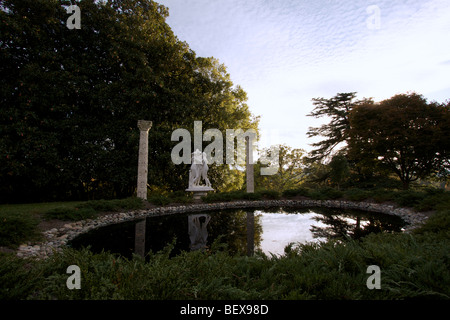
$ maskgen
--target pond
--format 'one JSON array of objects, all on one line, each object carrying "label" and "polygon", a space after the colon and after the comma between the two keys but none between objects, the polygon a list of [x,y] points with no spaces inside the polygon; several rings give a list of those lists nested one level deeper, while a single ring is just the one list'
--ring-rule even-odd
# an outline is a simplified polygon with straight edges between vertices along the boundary
[{"label": "pond", "polygon": [[[292,244],[350,238],[357,239],[371,233],[388,232],[401,232],[406,224],[402,219],[396,216],[357,210],[326,208],[278,208],[246,209],[229,209],[220,211],[177,214],[149,217],[145,220],[145,234],[143,248],[146,253],[150,251],[156,252],[161,250],[170,243],[174,242],[173,256],[183,251],[210,248],[213,242],[220,243],[225,243],[232,254],[244,254],[251,255],[257,250],[266,254],[283,255],[285,246]],[[131,221],[99,228],[81,235],[67,243],[74,248],[90,247],[91,251],[98,253],[104,250],[130,258],[135,251],[136,221]]]}]

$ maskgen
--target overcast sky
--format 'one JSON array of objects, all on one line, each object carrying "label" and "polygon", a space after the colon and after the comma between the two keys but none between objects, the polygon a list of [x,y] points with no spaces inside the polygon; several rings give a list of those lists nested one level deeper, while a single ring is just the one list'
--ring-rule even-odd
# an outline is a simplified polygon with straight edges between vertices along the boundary
[{"label": "overcast sky", "polygon": [[242,86],[248,95],[248,104],[252,114],[260,116],[261,147],[282,143],[310,151],[313,140],[307,138],[306,132],[309,126],[318,126],[322,121],[306,116],[313,108],[311,99],[319,97],[330,98],[341,92],[357,92],[358,98],[373,97],[376,102],[389,98],[396,94],[414,91],[431,100],[442,102],[450,98],[450,0],[444,0],[350,0],[346,1],[314,0],[155,0],[169,8],[170,15],[167,21],[178,38],[188,43],[198,56],[209,57],[213,56],[226,66],[234,84]]}]

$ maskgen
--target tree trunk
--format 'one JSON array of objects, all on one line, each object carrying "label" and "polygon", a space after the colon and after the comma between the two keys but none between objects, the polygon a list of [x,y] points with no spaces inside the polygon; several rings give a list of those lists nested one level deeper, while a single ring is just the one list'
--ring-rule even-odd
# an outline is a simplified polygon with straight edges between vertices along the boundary
[{"label": "tree trunk", "polygon": [[402,181],[403,185],[403,190],[408,190],[409,188],[410,181]]}]

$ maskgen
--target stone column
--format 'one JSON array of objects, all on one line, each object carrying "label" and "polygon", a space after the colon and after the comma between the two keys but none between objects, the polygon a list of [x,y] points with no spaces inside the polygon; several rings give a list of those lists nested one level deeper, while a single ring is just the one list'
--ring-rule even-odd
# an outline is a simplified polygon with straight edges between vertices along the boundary
[{"label": "stone column", "polygon": [[245,137],[246,141],[246,179],[247,193],[254,193],[254,173],[253,154],[253,148],[251,148],[251,144],[252,140],[247,136]]},{"label": "stone column", "polygon": [[146,220],[144,219],[142,220],[137,222],[135,226],[135,254],[139,255],[142,257],[146,256],[145,255],[145,238],[146,224]]},{"label": "stone column", "polygon": [[137,197],[147,201],[147,188],[148,166],[148,133],[152,125],[151,121],[138,120],[138,127],[140,130],[139,155],[138,166],[137,193]]}]

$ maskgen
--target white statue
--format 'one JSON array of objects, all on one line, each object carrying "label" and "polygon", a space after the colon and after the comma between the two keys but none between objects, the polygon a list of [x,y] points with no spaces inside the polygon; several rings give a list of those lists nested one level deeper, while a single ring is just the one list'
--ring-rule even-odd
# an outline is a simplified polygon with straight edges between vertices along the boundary
[{"label": "white statue", "polygon": [[189,189],[194,189],[200,187],[201,178],[204,180],[207,188],[211,188],[211,184],[207,176],[208,169],[206,153],[205,152],[201,153],[198,149],[192,153],[192,162],[191,167],[189,173]]}]

